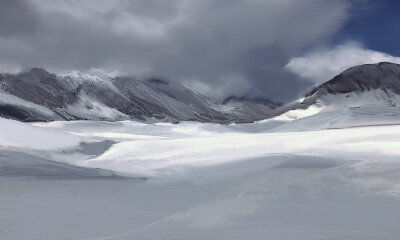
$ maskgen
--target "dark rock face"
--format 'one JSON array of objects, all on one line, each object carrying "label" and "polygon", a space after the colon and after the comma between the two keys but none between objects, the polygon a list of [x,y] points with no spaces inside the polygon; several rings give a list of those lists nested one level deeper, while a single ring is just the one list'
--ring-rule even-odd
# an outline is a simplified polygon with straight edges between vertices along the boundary
[{"label": "dark rock face", "polygon": [[369,64],[357,66],[348,69],[335,77],[331,80],[315,88],[305,96],[309,97],[315,95],[320,96],[328,94],[341,94],[353,92],[361,93],[367,91],[379,89],[386,91],[390,90],[396,94],[400,94],[400,65],[386,62],[383,62],[378,64]]},{"label": "dark rock face", "polygon": [[0,116],[23,121],[83,120],[107,120],[111,121],[132,119],[137,120],[168,121],[172,122],[183,121],[195,121],[220,123],[243,122],[251,122],[269,117],[274,105],[272,101],[267,104],[255,101],[244,101],[238,105],[236,100],[235,106],[226,110],[231,101],[223,103],[197,93],[179,84],[159,79],[138,80],[130,77],[120,77],[112,78],[105,76],[100,76],[90,73],[76,73],[57,75],[40,68],[34,68],[29,70],[15,74],[0,74]]},{"label": "dark rock face", "polygon": [[67,104],[73,102],[74,98],[74,94],[68,86],[58,79],[56,75],[49,73],[43,69],[38,68],[34,68],[29,71],[20,73],[13,75],[8,75],[10,74],[1,75],[0,82],[1,89],[10,94],[18,97],[30,102],[51,108],[58,108],[63,107]]},{"label": "dark rock face", "polygon": [[44,121],[42,120],[46,118],[46,116],[40,116],[40,113],[31,111],[28,110],[30,109],[25,109],[21,107],[8,104],[4,104],[0,105],[0,117],[6,118],[10,118],[25,122],[38,121]]}]

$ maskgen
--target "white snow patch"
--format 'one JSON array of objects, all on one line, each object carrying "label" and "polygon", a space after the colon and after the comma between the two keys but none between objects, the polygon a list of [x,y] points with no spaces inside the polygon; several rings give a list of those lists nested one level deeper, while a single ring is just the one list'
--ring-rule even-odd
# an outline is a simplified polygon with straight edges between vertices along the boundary
[{"label": "white snow patch", "polygon": [[100,156],[82,163],[85,166],[102,168],[150,176],[159,176],[179,171],[184,167],[203,166],[283,154],[312,154],[326,156],[333,154],[341,158],[350,159],[365,157],[367,161],[383,155],[391,157],[400,156],[400,126],[378,126],[359,128],[323,130],[318,131],[298,132],[243,133],[216,133],[205,136],[178,137],[165,139],[153,139],[126,141],[113,145],[110,149]]},{"label": "white snow patch", "polygon": [[79,144],[82,138],[67,133],[50,129],[46,129],[33,126],[26,123],[22,123],[14,120],[4,119],[0,118],[0,145],[3,147],[15,147],[31,149],[38,150],[56,150],[70,148]]},{"label": "white snow patch", "polygon": [[283,114],[273,118],[270,120],[287,121],[291,121],[302,118],[314,115],[320,112],[323,108],[320,106],[314,104],[305,109],[299,109],[291,110]]}]

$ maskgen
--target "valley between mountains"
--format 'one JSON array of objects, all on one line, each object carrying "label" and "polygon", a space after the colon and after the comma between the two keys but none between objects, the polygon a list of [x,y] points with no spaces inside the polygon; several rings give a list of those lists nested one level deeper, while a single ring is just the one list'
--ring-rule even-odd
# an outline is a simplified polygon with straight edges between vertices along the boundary
[{"label": "valley between mountains", "polygon": [[79,240],[122,239],[278,239],[318,240],[358,239],[367,240],[385,239],[396,240],[400,235],[400,151],[400,66],[392,63],[380,63],[352,67],[327,82],[312,89],[300,99],[287,103],[277,103],[267,98],[250,98],[233,96],[223,100],[212,99],[179,84],[158,79],[138,80],[125,77],[112,78],[98,74],[77,72],[65,74],[50,73],[43,69],[33,69],[15,74],[0,74],[0,229],[0,239],[75,239]]}]

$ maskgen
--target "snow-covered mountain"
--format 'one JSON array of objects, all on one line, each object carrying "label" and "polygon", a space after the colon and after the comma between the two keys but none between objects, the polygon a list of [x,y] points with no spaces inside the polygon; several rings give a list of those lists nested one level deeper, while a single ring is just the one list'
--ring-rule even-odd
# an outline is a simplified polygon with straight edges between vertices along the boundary
[{"label": "snow-covered mountain", "polygon": [[[376,125],[387,124],[396,124],[400,122],[400,65],[386,62],[375,64],[367,64],[353,67],[346,70],[329,81],[317,86],[304,96],[304,98],[279,108],[274,119],[291,121],[292,126],[290,129],[302,130],[330,128],[338,128],[354,126]],[[284,129],[288,129],[286,125]]]},{"label": "snow-covered mountain", "polygon": [[[315,102],[319,100],[323,100],[327,103],[337,102],[342,96],[352,100],[348,103],[356,101],[360,104],[374,104],[378,103],[396,106],[397,99],[400,93],[400,65],[386,62],[375,64],[367,64],[350,68],[336,76],[331,80],[315,88],[306,95],[305,101],[311,102]],[[330,97],[335,94],[334,98]]]},{"label": "snow-covered mountain", "polygon": [[77,120],[81,119],[100,120],[128,120],[126,119],[157,121],[193,121],[222,123],[239,122],[251,122],[271,116],[271,107],[257,102],[236,103],[223,103],[205,96],[174,82],[170,82],[160,79],[154,79],[138,80],[131,77],[116,77],[112,78],[102,74],[90,72],[79,72],[75,71],[66,73],[54,74],[40,68],[35,68],[15,74],[0,74],[0,116],[25,121]]},{"label": "snow-covered mountain", "polygon": [[154,78],[144,80],[140,80],[130,77],[111,77],[95,72],[81,72],[77,71],[55,74],[40,68],[35,68],[15,74],[0,74],[0,116],[25,121],[80,120],[136,120],[176,122],[181,121],[194,121],[220,123],[239,123],[252,122],[269,118],[292,120],[329,112],[333,116],[323,123],[335,126],[332,121],[339,122],[346,118],[374,115],[374,120],[379,119],[378,123],[388,123],[387,119],[379,122],[389,116],[397,116],[400,104],[400,65],[389,63],[379,63],[356,66],[348,69],[327,82],[315,87],[300,100],[284,105],[272,101],[266,98],[255,98],[231,96],[221,101],[200,94],[177,83]]}]

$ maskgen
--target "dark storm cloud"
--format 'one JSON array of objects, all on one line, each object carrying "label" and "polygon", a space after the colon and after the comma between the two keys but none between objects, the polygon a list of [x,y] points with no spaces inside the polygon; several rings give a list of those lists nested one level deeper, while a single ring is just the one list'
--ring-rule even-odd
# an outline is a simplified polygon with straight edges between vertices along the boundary
[{"label": "dark storm cloud", "polygon": [[[306,48],[326,41],[341,27],[347,16],[348,3],[344,0],[329,1],[315,0],[273,0],[269,1],[253,0],[140,0],[130,1],[88,0],[84,1],[46,0],[30,0],[28,1],[1,1],[1,9],[9,7],[15,13],[2,16],[0,28],[0,70],[4,71],[35,66],[41,66],[53,71],[98,68],[110,72],[117,71],[123,74],[145,74],[162,76],[196,86],[212,94],[226,95],[232,93],[240,94],[245,93],[268,95],[274,98],[285,99],[297,93],[306,85],[284,68],[289,59]],[[23,16],[15,25],[5,24],[13,21],[15,14]]]}]

